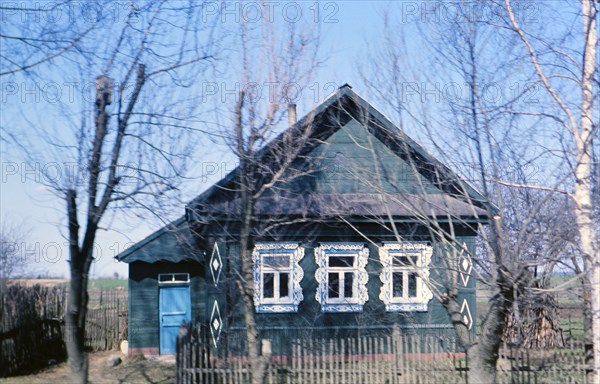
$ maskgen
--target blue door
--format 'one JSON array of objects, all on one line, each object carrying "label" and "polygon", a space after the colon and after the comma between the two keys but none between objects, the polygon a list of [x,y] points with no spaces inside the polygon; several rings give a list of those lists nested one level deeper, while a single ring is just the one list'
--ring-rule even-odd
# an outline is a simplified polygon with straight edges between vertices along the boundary
[{"label": "blue door", "polygon": [[172,354],[176,353],[176,339],[180,326],[183,321],[188,322],[191,320],[191,311],[190,290],[189,286],[178,286],[174,287],[159,287],[159,303],[160,313],[159,311],[160,323],[160,354]]}]

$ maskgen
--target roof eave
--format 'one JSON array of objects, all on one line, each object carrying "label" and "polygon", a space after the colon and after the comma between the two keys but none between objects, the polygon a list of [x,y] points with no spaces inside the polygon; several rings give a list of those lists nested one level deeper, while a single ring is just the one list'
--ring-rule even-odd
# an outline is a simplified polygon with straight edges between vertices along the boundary
[{"label": "roof eave", "polygon": [[117,261],[127,263],[131,263],[127,259],[140,250],[148,244],[161,236],[165,234],[170,230],[174,229],[186,222],[186,218],[187,217],[183,216],[167,224],[156,231],[152,233],[140,241],[116,255],[114,257]]}]

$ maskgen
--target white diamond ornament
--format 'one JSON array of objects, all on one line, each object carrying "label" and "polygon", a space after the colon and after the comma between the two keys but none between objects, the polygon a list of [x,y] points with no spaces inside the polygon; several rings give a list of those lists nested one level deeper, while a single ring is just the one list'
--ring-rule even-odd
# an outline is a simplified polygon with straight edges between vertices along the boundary
[{"label": "white diamond ornament", "polygon": [[211,324],[210,329],[212,338],[215,348],[217,348],[220,336],[221,330],[222,332],[223,325],[217,300],[215,300],[213,306],[210,323]]},{"label": "white diamond ornament", "polygon": [[463,242],[461,250],[459,254],[460,264],[460,274],[461,280],[464,286],[468,286],[471,270],[472,272],[472,260],[468,251],[466,243]]},{"label": "white diamond ornament", "polygon": [[473,323],[472,317],[468,303],[466,299],[463,299],[463,302],[460,311],[463,315],[463,321],[464,323],[468,328],[470,330],[472,329]]},{"label": "white diamond ornament", "polygon": [[220,255],[219,249],[217,243],[215,242],[210,262],[211,269],[211,273],[213,280],[214,286],[217,287],[218,285],[222,269],[222,261]]}]

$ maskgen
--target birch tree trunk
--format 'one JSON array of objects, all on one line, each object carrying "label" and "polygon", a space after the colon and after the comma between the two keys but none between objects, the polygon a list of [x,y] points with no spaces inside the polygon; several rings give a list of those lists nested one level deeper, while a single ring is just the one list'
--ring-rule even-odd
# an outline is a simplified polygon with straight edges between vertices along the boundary
[{"label": "birch tree trunk", "polygon": [[[536,54],[525,33],[518,23],[509,0],[505,0],[506,7],[511,24],[527,49],[534,69],[543,86],[566,117],[565,127],[573,139],[575,147],[575,158],[573,162],[574,188],[573,198],[576,223],[580,239],[579,247],[589,281],[589,286],[584,285],[584,301],[589,301],[591,319],[584,319],[584,325],[591,325],[592,329],[585,329],[587,349],[592,350],[593,358],[588,354],[586,360],[592,364],[592,370],[588,372],[588,382],[600,384],[600,258],[596,234],[593,227],[592,192],[592,144],[594,127],[593,121],[594,109],[594,85],[597,68],[597,2],[593,0],[581,0],[582,28],[583,43],[581,75],[578,85],[581,91],[580,110],[581,115],[578,120],[566,99],[562,97],[552,85],[544,72]],[[592,340],[589,339],[591,333]]]},{"label": "birch tree trunk", "polygon": [[575,140],[577,150],[575,168],[575,214],[580,237],[581,247],[585,262],[586,271],[590,277],[590,285],[589,289],[591,304],[591,318],[593,341],[593,379],[594,384],[600,384],[600,256],[598,248],[598,241],[593,227],[592,212],[592,185],[591,181],[592,165],[593,117],[594,105],[594,94],[593,90],[595,73],[597,66],[596,58],[598,41],[597,32],[597,10],[595,2],[590,0],[582,0],[583,29],[585,40],[585,45],[583,57],[583,69],[581,83],[581,115],[580,128],[576,131]]}]

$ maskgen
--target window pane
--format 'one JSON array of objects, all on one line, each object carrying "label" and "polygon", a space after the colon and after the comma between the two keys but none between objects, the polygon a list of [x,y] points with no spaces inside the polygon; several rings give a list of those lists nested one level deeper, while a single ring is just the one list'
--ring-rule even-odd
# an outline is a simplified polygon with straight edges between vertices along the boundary
[{"label": "window pane", "polygon": [[415,273],[409,273],[408,276],[408,296],[412,298],[417,296],[417,274]]},{"label": "window pane", "polygon": [[280,298],[284,298],[288,297],[289,293],[289,274],[287,273],[280,273],[279,276],[279,296]]},{"label": "window pane", "polygon": [[404,273],[402,272],[394,272],[392,275],[392,293],[393,297],[402,297],[403,295],[403,277]]},{"label": "window pane", "polygon": [[332,267],[353,267],[354,263],[354,256],[329,256],[329,266]]},{"label": "window pane", "polygon": [[350,272],[346,272],[345,274],[344,272],[344,297],[346,298],[350,298],[354,297],[353,290],[353,281],[354,273]]},{"label": "window pane", "polygon": [[160,274],[159,277],[159,282],[169,282],[173,281],[173,275],[171,274]]},{"label": "window pane", "polygon": [[328,297],[331,298],[339,298],[339,274],[337,273],[329,273],[328,276],[329,283],[328,290]]},{"label": "window pane", "polygon": [[189,278],[187,273],[183,273],[185,274],[175,274],[173,279],[174,281],[183,282],[188,282]]},{"label": "window pane", "polygon": [[290,256],[288,255],[264,255],[263,258],[263,264],[270,267],[275,268],[288,268],[290,264]]},{"label": "window pane", "polygon": [[263,276],[263,297],[266,298],[274,298],[274,274],[272,273],[264,273]]},{"label": "window pane", "polygon": [[417,256],[413,255],[408,255],[404,254],[402,255],[394,256],[393,259],[393,266],[416,266],[417,264]]}]

